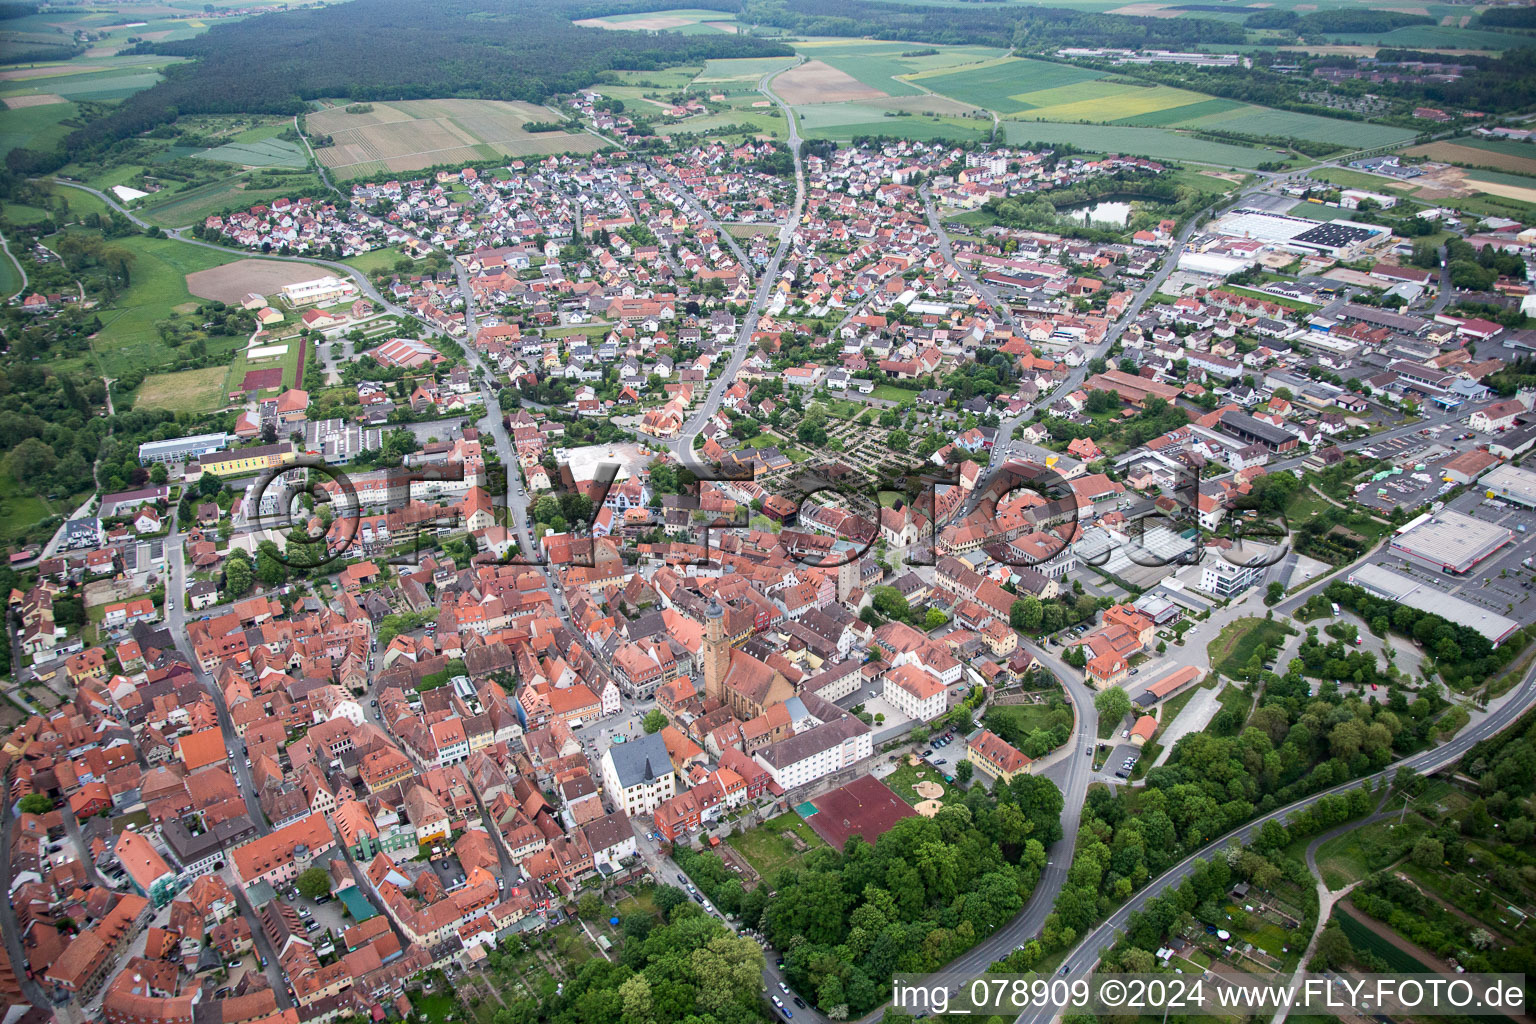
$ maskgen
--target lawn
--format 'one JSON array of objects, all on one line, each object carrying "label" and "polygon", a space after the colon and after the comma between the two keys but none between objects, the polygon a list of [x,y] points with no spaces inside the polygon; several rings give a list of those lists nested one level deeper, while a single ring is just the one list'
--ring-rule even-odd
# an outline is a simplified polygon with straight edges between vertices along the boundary
[{"label": "lawn", "polygon": [[228,404],[226,388],[229,371],[224,365],[206,368],[174,372],[146,377],[132,403],[133,409],[164,409],[195,414],[213,412]]},{"label": "lawn", "polygon": [[22,287],[22,277],[13,258],[0,255],[0,302],[16,294]]},{"label": "lawn", "polygon": [[872,397],[882,400],[904,404],[909,403],[915,399],[916,392],[888,384],[883,384],[875,387],[872,393]]},{"label": "lawn", "polygon": [[371,274],[377,271],[393,271],[398,260],[408,258],[399,247],[387,247],[356,254],[341,261],[366,274]]},{"label": "lawn", "polygon": [[782,833],[791,832],[812,849],[827,845],[797,814],[791,812],[769,820],[751,830],[728,837],[727,843],[748,862],[762,878],[772,877],[778,870],[804,856]]},{"label": "lawn", "polygon": [[[104,326],[91,343],[98,367],[104,375],[118,377],[130,369],[152,369],[173,363],[173,350],[160,336],[155,323],[169,316],[174,306],[202,303],[186,289],[185,275],[231,262],[242,257],[165,238],[155,239],[134,235],[111,240],[109,244],[132,250],[135,257],[130,269],[131,285],[115,301],[111,308],[100,311]],[[211,351],[222,345],[231,350],[240,340],[235,338],[210,338],[207,343]]]},{"label": "lawn", "polygon": [[1228,624],[1208,646],[1209,661],[1212,667],[1223,674],[1234,678],[1239,677],[1254,654],[1262,646],[1274,648],[1292,631],[1279,621],[1246,616]]},{"label": "lawn", "polygon": [[1323,168],[1311,173],[1311,177],[1333,184],[1348,188],[1361,188],[1369,190],[1379,190],[1384,187],[1392,188],[1400,192],[1416,190],[1417,186],[1413,185],[1411,181],[1406,182],[1386,176],[1377,175],[1359,171],[1340,168]]},{"label": "lawn", "polygon": [[448,1020],[449,1014],[458,1009],[458,1000],[454,995],[442,992],[424,993],[412,993],[410,999],[413,1009],[431,1022],[439,1022]]},{"label": "lawn", "polygon": [[1038,730],[1048,731],[1057,726],[1064,724],[1069,732],[1074,718],[1070,706],[1043,704],[994,705],[984,715],[983,724],[1006,741],[1021,748],[1024,738]]},{"label": "lawn", "polygon": [[[50,502],[43,497],[21,489],[17,482],[0,466],[0,539],[11,545],[16,545],[29,537],[29,533],[35,525],[53,515],[66,513],[74,507],[62,496],[57,500]],[[30,539],[41,540],[46,538],[39,536]]]},{"label": "lawn", "polygon": [[1425,831],[1428,825],[1415,814],[1400,825],[1395,821],[1382,821],[1351,830],[1322,844],[1316,854],[1318,868],[1325,884],[1332,890],[1338,890],[1376,871],[1385,869],[1402,857]]}]

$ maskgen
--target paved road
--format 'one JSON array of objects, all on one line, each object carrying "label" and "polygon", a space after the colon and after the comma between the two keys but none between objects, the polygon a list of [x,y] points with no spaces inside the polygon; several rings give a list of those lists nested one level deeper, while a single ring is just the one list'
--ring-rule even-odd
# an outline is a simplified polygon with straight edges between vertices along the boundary
[{"label": "paved road", "polygon": [[941,223],[930,194],[925,186],[919,190],[930,229],[936,235],[941,253],[947,263],[954,267],[964,281],[979,295],[984,299],[1000,318],[1011,325],[1015,322],[1010,307],[1000,299],[995,290],[985,285],[967,268],[956,262],[951,241]]},{"label": "paved road", "polygon": [[771,291],[778,279],[783,260],[789,251],[803,212],[805,197],[804,170],[800,152],[802,143],[793,112],[770,88],[771,80],[783,71],[774,71],[762,77],[758,89],[782,110],[788,125],[788,143],[794,160],[796,195],[790,215],[779,232],[779,243],[772,257],[764,267],[749,310],[744,316],[727,365],[711,386],[703,404],[688,418],[676,439],[652,438],[653,442],[670,450],[681,462],[698,467],[692,452],[693,442],[707,421],[718,412],[724,393],[734,382],[750,350],[750,340],[760,319],[759,311],[767,304]]},{"label": "paved road", "polygon": [[[361,294],[388,312],[417,320],[434,334],[443,333],[435,326],[415,316],[414,312],[387,300],[360,271],[346,264],[310,255],[290,256],[219,244],[196,238],[187,228],[163,229],[168,236],[185,243],[232,254],[246,258],[302,263],[327,267],[353,280],[357,285]],[[86,192],[98,198],[141,228],[154,227],[124,207],[112,196],[80,183],[61,177],[54,177],[53,181],[60,185]]]},{"label": "paved road", "polygon": [[[1314,794],[1261,817],[1210,842],[1150,882],[1105,921],[1086,935],[1062,962],[1067,973],[1074,976],[1089,973],[1099,959],[1099,951],[1112,945],[1123,928],[1129,915],[1144,906],[1148,900],[1179,884],[1192,873],[1195,863],[1228,845],[1233,839],[1246,843],[1269,821],[1285,822],[1298,812],[1312,806],[1325,796],[1350,791],[1368,783],[1374,786],[1389,782],[1398,770],[1407,766],[1424,775],[1443,769],[1461,758],[1473,745],[1493,735],[1517,720],[1536,700],[1536,663],[1531,666],[1519,686],[1491,704],[1487,712],[1475,712],[1474,721],[1451,741],[1393,763],[1380,772]],[[1020,1015],[1019,1024],[1045,1024],[1055,1016],[1054,1010],[1042,1010]]]},{"label": "paved road", "polygon": [[6,259],[13,263],[21,279],[21,287],[14,295],[5,296],[1,301],[8,302],[23,295],[27,291],[28,280],[25,270],[10,250],[6,239],[0,234],[0,248]]},{"label": "paved road", "polygon": [[250,773],[241,754],[242,742],[235,731],[223,694],[213,677],[202,670],[187,634],[187,614],[183,605],[187,578],[184,557],[184,540],[173,514],[172,527],[165,539],[168,578],[166,582],[165,623],[183,657],[200,685],[211,694],[226,747],[231,753],[228,763],[237,782],[248,813],[263,835],[271,830],[261,809]]}]

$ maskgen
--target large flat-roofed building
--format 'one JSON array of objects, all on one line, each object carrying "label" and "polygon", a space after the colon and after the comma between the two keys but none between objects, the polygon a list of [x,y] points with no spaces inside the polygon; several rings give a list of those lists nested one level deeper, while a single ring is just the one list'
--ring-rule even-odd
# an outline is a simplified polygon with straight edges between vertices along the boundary
[{"label": "large flat-roofed building", "polygon": [[1223,431],[1249,444],[1258,444],[1276,453],[1288,451],[1296,447],[1300,441],[1297,436],[1279,426],[1238,411],[1229,411],[1222,414],[1219,422]]},{"label": "large flat-roofed building", "polygon": [[1509,465],[1501,465],[1484,474],[1478,485],[1491,497],[1515,503],[1527,508],[1536,507],[1536,472]]},{"label": "large flat-roofed building", "polygon": [[1345,221],[1333,221],[1320,224],[1291,238],[1288,244],[1313,250],[1338,259],[1352,259],[1365,250],[1379,236],[1383,240],[1391,235],[1386,229],[1359,225]]},{"label": "large flat-roofed building", "polygon": [[291,306],[334,302],[356,294],[358,288],[350,281],[346,281],[334,276],[328,276],[312,280],[284,285],[281,290],[284,297]]},{"label": "large flat-roofed building", "polygon": [[1464,574],[1515,538],[1512,530],[1449,509],[1436,513],[1423,515],[1400,528],[1391,543],[1391,550],[1405,560],[1445,573]]},{"label": "large flat-roofed building", "polygon": [[139,461],[143,464],[154,462],[173,464],[184,463],[227,448],[234,436],[226,432],[219,432],[142,443],[139,447]]},{"label": "large flat-roofed building", "polygon": [[1399,603],[1420,611],[1436,614],[1447,620],[1480,632],[1496,646],[1520,628],[1520,622],[1394,572],[1375,563],[1366,563],[1351,571],[1346,580],[1377,597]]}]

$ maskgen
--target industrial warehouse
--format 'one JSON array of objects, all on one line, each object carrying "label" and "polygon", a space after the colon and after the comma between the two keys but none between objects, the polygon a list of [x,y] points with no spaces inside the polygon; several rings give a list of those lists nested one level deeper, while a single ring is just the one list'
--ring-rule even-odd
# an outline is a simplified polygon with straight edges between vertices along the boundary
[{"label": "industrial warehouse", "polygon": [[1422,515],[1399,529],[1391,544],[1392,551],[1411,563],[1446,573],[1463,574],[1504,546],[1514,541],[1514,531],[1459,512],[1444,510],[1437,513]]}]

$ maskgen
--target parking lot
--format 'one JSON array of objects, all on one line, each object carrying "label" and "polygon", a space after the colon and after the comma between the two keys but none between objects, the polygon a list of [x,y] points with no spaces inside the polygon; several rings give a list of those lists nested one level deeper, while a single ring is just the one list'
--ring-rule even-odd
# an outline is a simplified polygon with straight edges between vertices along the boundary
[{"label": "parking lot", "polygon": [[1398,506],[1411,509],[1432,501],[1453,487],[1443,483],[1437,466],[1459,453],[1437,440],[1432,432],[1430,437],[1415,435],[1380,442],[1362,450],[1362,454],[1385,460],[1403,471],[1366,485],[1354,496],[1360,504],[1386,512]]}]

